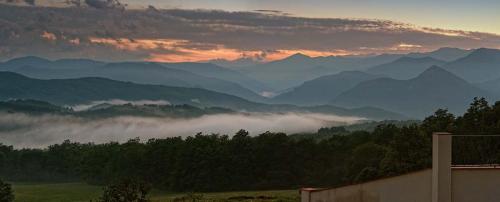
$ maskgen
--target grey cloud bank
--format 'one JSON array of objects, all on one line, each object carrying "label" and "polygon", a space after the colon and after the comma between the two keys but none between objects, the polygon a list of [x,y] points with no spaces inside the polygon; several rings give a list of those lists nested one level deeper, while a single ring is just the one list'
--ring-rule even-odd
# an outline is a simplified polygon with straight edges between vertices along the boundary
[{"label": "grey cloud bank", "polygon": [[101,143],[112,141],[124,142],[129,139],[138,137],[142,140],[153,138],[160,138],[181,136],[182,137],[192,136],[199,132],[206,134],[217,133],[231,135],[241,129],[248,130],[253,136],[267,131],[291,133],[306,132],[313,132],[321,127],[355,123],[364,119],[357,117],[344,117],[332,115],[309,113],[287,113],[285,114],[230,114],[208,115],[197,118],[189,119],[156,118],[142,117],[121,117],[91,120],[70,116],[49,115],[37,116],[32,116],[24,114],[0,114],[0,142],[20,148],[27,147],[45,147],[52,144],[60,143],[65,140]]},{"label": "grey cloud bank", "polygon": [[[27,55],[36,55],[54,59],[68,57],[80,57],[104,60],[145,60],[154,55],[185,55],[195,51],[222,49],[249,51],[298,50],[331,51],[342,51],[346,53],[373,53],[430,50],[445,46],[468,48],[488,47],[495,48],[500,47],[500,36],[493,34],[416,27],[408,24],[384,20],[346,19],[333,18],[327,19],[308,18],[252,12],[230,12],[214,10],[186,10],[174,9],[170,10],[146,9],[141,10],[125,9],[98,9],[86,7],[67,7],[63,8],[28,6],[16,6],[0,4],[0,60]],[[98,38],[101,43],[95,43]]]}]

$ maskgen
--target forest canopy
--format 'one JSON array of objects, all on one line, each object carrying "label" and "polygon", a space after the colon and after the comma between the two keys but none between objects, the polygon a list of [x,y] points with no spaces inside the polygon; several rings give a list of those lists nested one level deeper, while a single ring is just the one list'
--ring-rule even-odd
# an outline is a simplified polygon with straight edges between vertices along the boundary
[{"label": "forest canopy", "polygon": [[500,101],[490,106],[485,99],[477,98],[462,116],[456,116],[441,108],[421,122],[407,125],[397,125],[389,122],[380,124],[372,131],[349,131],[342,127],[322,128],[317,133],[305,135],[291,135],[268,132],[252,137],[247,131],[241,130],[233,136],[215,134],[207,135],[199,134],[186,138],[176,137],[143,141],[138,138],[122,143],[112,142],[101,144],[72,142],[68,140],[44,149],[16,149],[12,146],[0,145],[0,178],[9,181],[83,181],[93,184],[107,184],[118,179],[134,178],[148,182],[155,188],[176,191],[217,191],[295,188],[308,186],[323,187],[330,187],[361,182],[382,177],[398,175],[431,167],[432,146],[431,142],[432,132],[443,131],[465,135],[487,135],[475,137],[456,137],[453,141],[453,164],[479,164],[500,162],[500,138],[486,136],[500,133]]}]

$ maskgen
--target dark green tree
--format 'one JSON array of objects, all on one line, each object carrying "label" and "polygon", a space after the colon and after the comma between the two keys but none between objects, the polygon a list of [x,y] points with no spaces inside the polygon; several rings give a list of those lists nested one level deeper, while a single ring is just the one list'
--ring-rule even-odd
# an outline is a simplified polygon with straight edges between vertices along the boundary
[{"label": "dark green tree", "polygon": [[15,198],[10,184],[6,183],[1,180],[0,181],[0,202],[10,202],[14,201],[14,197]]},{"label": "dark green tree", "polygon": [[99,200],[101,202],[149,202],[150,200],[146,198],[151,188],[149,185],[141,181],[133,179],[125,179],[119,181],[104,188],[104,192],[102,196]]},{"label": "dark green tree", "polygon": [[434,114],[424,119],[424,120],[421,125],[422,129],[425,132],[431,134],[429,133],[436,132],[452,132],[454,131],[455,123],[455,116],[452,114],[447,111],[449,110],[443,109],[438,109]]},{"label": "dark green tree", "polygon": [[[354,149],[352,153],[351,160],[349,168],[352,174],[352,179],[359,182],[359,179],[367,180],[369,176],[372,179],[377,177],[380,174],[371,172],[374,170],[378,170],[380,163],[385,156],[387,152],[387,148],[383,146],[373,143],[369,142],[358,146]],[[360,176],[361,175],[364,177],[360,178]]]}]

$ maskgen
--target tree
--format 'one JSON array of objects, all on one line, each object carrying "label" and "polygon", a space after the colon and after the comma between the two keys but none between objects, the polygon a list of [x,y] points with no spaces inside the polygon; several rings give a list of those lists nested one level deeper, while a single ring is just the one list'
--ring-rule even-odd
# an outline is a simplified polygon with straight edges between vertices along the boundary
[{"label": "tree", "polygon": [[388,150],[384,158],[380,163],[380,172],[385,176],[390,176],[422,169],[427,168],[431,166],[432,150],[432,138],[430,134],[420,131],[418,125],[412,125],[408,126],[405,126],[401,128],[399,133],[394,136],[387,146]]},{"label": "tree", "polygon": [[452,132],[454,129],[455,118],[453,114],[449,113],[450,112],[446,109],[438,109],[434,114],[424,119],[424,120],[421,125],[423,130],[427,133],[438,132]]},{"label": "tree", "polygon": [[492,164],[500,162],[500,153],[498,148],[500,148],[500,139],[497,137],[490,137],[487,135],[495,135],[500,133],[500,107],[498,102],[491,106],[488,103],[484,98],[475,98],[466,113],[462,116],[457,118],[455,125],[456,125],[456,130],[453,134],[464,135],[483,135],[485,136],[469,137],[454,137],[453,144],[453,157],[454,163],[461,164]]},{"label": "tree", "polygon": [[370,178],[374,178],[378,176],[378,173],[374,173],[373,171],[378,169],[380,163],[386,154],[387,148],[374,143],[365,143],[367,144],[360,145],[355,148],[352,153],[352,157],[351,162],[349,168],[351,170],[352,174],[354,180],[365,180]]},{"label": "tree", "polygon": [[109,186],[104,188],[103,196],[98,200],[101,202],[147,202],[151,201],[147,198],[147,195],[151,189],[150,186],[145,183],[138,180],[130,179],[125,179],[118,182]]},{"label": "tree", "polygon": [[375,179],[376,178],[379,176],[379,172],[378,172],[377,168],[371,167],[366,167],[355,177],[354,182],[363,182]]},{"label": "tree", "polygon": [[0,202],[10,202],[14,201],[14,197],[15,198],[10,184],[6,183],[1,180],[0,181]]}]

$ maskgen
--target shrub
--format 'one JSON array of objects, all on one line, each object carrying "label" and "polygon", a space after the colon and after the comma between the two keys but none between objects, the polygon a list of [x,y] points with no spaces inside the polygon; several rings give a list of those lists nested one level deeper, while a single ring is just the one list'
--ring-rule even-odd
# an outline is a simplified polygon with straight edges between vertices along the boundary
[{"label": "shrub", "polygon": [[10,202],[14,201],[14,195],[10,184],[6,183],[1,180],[0,181],[0,202]]},{"label": "shrub", "polygon": [[137,180],[130,179],[126,179],[117,182],[104,188],[103,196],[98,200],[101,202],[147,202],[151,201],[147,198],[147,195],[151,189],[149,185],[141,181]]}]

